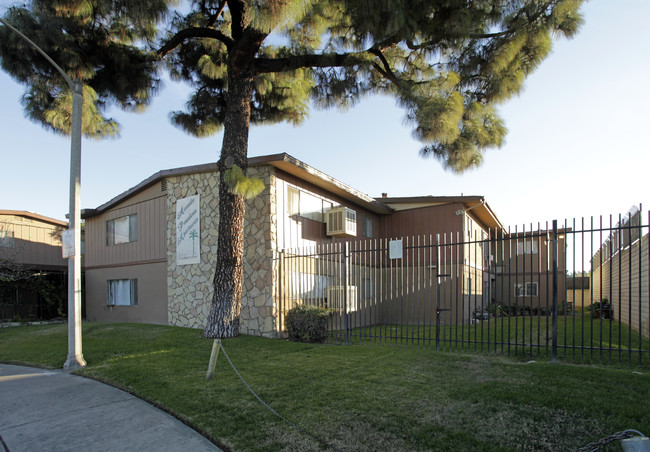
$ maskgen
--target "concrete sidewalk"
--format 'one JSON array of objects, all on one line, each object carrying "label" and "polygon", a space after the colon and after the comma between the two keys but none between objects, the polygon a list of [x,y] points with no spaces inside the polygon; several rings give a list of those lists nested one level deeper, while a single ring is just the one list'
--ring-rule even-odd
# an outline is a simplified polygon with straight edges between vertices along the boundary
[{"label": "concrete sidewalk", "polygon": [[69,451],[73,450],[98,451],[214,451],[220,450],[200,434],[168,414],[125,392],[107,385],[58,370],[51,371],[27,367],[0,364],[0,452],[43,451]]}]

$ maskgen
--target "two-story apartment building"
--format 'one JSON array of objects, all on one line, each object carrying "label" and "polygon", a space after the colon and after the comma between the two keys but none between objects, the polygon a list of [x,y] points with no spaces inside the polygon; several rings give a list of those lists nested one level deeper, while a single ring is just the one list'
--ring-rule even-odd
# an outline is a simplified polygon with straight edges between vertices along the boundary
[{"label": "two-story apartment building", "polygon": [[[464,235],[481,238],[475,243],[449,254],[448,264],[472,266],[483,269],[485,249],[482,245],[490,229],[501,229],[501,224],[482,197],[454,197],[372,198],[286,154],[249,158],[248,175],[262,179],[265,185],[264,192],[246,203],[244,265],[244,285],[242,298],[241,333],[274,337],[280,332],[282,310],[287,307],[283,300],[288,292],[323,297],[329,280],[323,275],[317,275],[313,262],[289,271],[282,264],[287,249],[301,249],[318,244],[394,238],[423,234],[456,234],[461,242]],[[161,171],[95,209],[82,211],[82,216],[86,221],[86,252],[85,259],[87,318],[92,321],[129,321],[157,323],[202,328],[205,324],[211,300],[217,241],[218,197],[218,174],[215,163]],[[365,297],[379,297],[379,292],[364,290]],[[296,290],[296,281],[306,287]],[[478,284],[467,281],[467,288]],[[460,313],[458,318],[467,317],[468,313]]]}]

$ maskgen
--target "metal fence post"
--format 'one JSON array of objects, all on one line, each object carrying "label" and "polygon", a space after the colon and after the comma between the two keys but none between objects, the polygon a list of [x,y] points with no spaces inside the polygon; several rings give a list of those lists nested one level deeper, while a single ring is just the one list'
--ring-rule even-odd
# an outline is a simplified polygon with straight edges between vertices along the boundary
[{"label": "metal fence post", "polygon": [[344,345],[350,345],[350,340],[349,320],[348,305],[349,301],[348,298],[349,276],[349,242],[344,242],[343,269],[343,315],[345,335],[344,338]]},{"label": "metal fence post", "polygon": [[284,260],[285,252],[284,249],[277,252],[275,250],[273,254],[277,256],[276,266],[277,278],[277,284],[275,285],[277,292],[276,294],[279,307],[278,313],[279,323],[278,331],[280,338],[286,329],[284,319],[286,315],[287,308],[285,298],[284,287],[283,283],[285,275]]},{"label": "metal fence post", "polygon": [[435,266],[436,294],[436,304],[435,308],[436,314],[435,321],[436,321],[435,344],[435,349],[439,350],[440,323],[440,298],[441,294],[440,285],[440,261],[439,234],[436,234],[435,238],[436,262]]},{"label": "metal fence post", "polygon": [[552,253],[552,267],[553,265],[552,274],[552,329],[552,362],[557,364],[557,315],[558,277],[558,261],[557,220],[553,220]]}]

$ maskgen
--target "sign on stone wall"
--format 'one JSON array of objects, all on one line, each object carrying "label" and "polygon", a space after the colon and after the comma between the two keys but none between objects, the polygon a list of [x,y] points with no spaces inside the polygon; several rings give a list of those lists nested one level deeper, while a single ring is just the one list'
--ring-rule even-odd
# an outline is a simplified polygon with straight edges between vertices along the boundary
[{"label": "sign on stone wall", "polygon": [[177,246],[176,251],[177,261],[177,265],[196,264],[200,263],[200,195],[196,195],[185,198],[178,199],[176,209],[176,232]]}]

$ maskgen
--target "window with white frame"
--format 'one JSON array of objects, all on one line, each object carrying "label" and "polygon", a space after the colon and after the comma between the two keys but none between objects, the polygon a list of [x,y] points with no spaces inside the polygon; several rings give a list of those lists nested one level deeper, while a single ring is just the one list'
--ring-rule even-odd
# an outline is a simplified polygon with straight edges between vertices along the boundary
[{"label": "window with white frame", "polygon": [[300,192],[297,188],[293,187],[287,187],[287,213],[290,215],[298,215],[300,212]]},{"label": "window with white frame", "polygon": [[515,297],[534,297],[538,296],[538,282],[525,282],[523,283],[515,283]]},{"label": "window with white frame", "polygon": [[106,221],[106,244],[109,246],[137,241],[137,214],[133,214]]},{"label": "window with white frame", "polygon": [[517,255],[532,254],[538,254],[538,241],[534,239],[525,239],[523,240],[517,241]]},{"label": "window with white frame", "polygon": [[137,279],[121,279],[117,280],[107,280],[107,304],[110,306],[137,306]]},{"label": "window with white frame", "polygon": [[333,203],[327,200],[301,189],[291,186],[287,186],[287,213],[290,215],[298,215],[316,221],[321,222],[325,222],[325,213],[333,207]]}]

